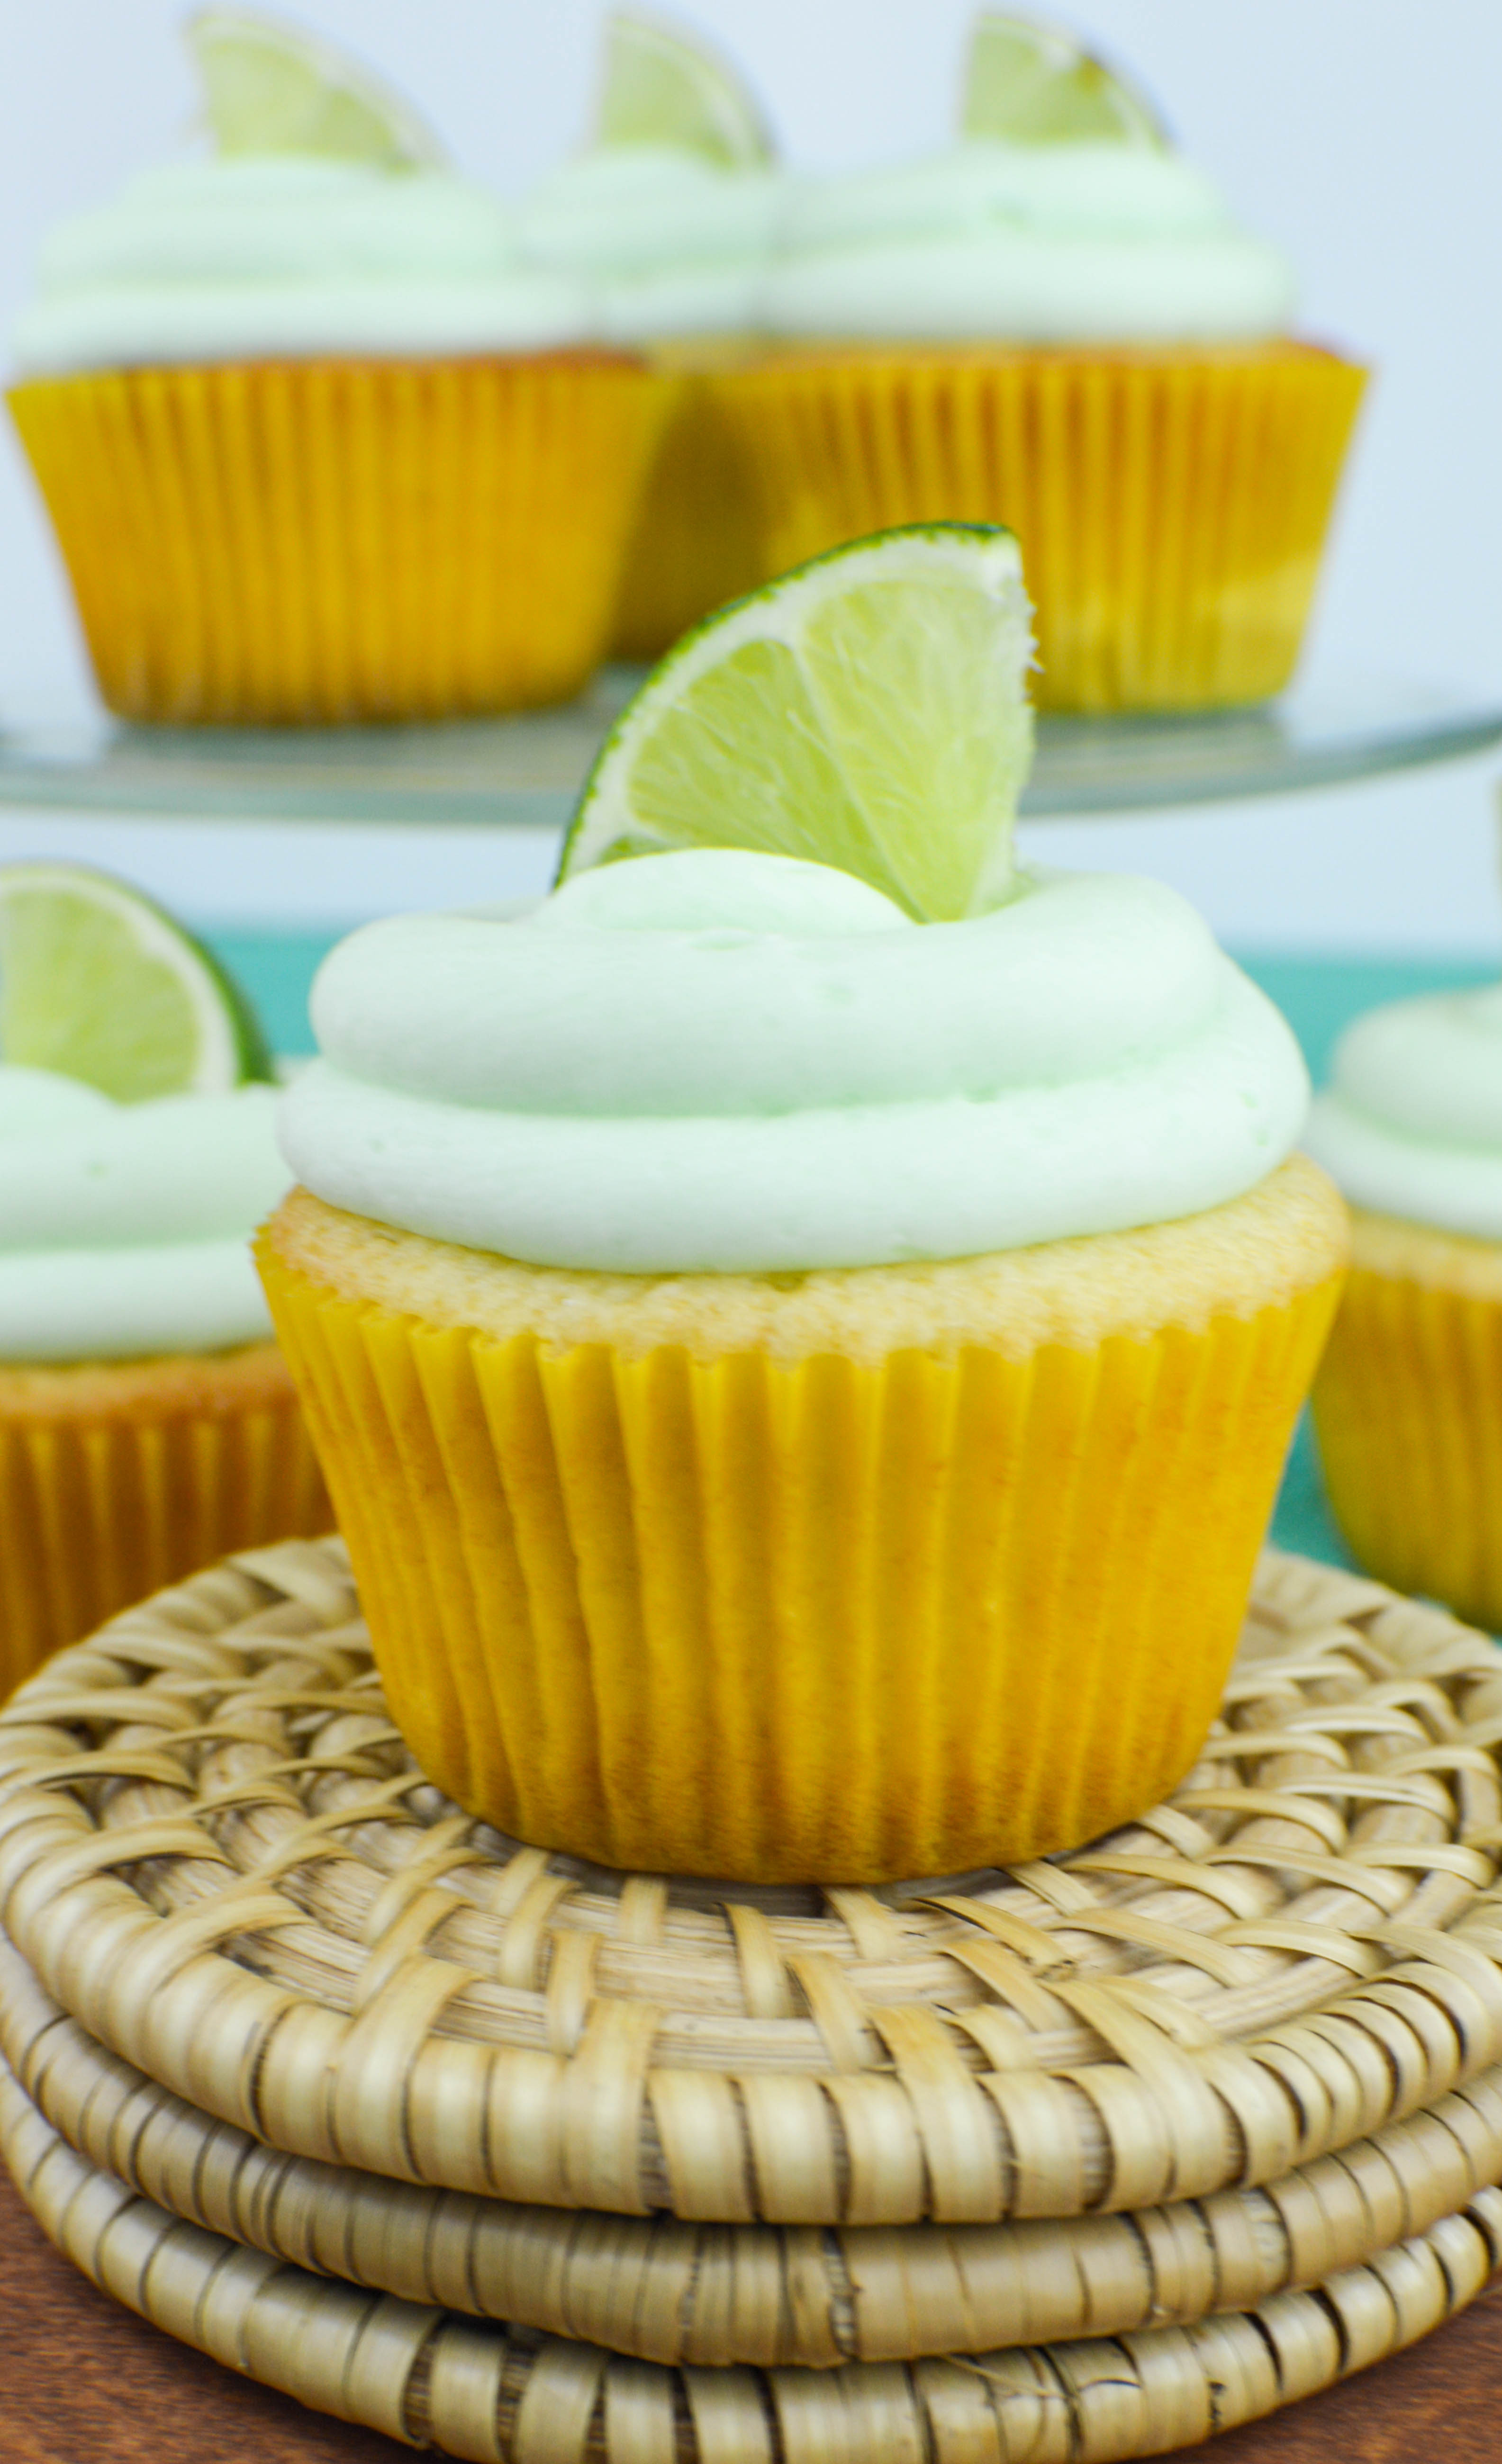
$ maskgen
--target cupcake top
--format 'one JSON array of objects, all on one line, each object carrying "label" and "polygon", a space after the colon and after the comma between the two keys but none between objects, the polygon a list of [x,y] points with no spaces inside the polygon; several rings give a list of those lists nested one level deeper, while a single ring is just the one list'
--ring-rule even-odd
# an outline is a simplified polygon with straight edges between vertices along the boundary
[{"label": "cupcake top", "polygon": [[556,170],[534,190],[518,214],[519,240],[529,260],[543,271],[585,281],[597,301],[601,332],[621,343],[740,335],[759,321],[772,241],[787,192],[784,176],[770,168],[724,168],[681,147],[601,146]]},{"label": "cupcake top", "polygon": [[952,1259],[1197,1214],[1244,1194],[1286,1158],[1305,1117],[1308,1081],[1291,1031],[1175,892],[1134,879],[1019,871],[1011,825],[1031,746],[1025,680],[1032,645],[1016,540],[1000,529],[939,523],[853,542],[709,619],[661,662],[607,738],[563,849],[561,887],[533,910],[397,919],[357,933],[324,961],[311,1003],[322,1058],[289,1091],[281,1127],[288,1162],[317,1197],[358,1217],[534,1265],[633,1273],[785,1272]]},{"label": "cupcake top", "polygon": [[140,173],[111,203],[65,221],[43,246],[34,296],[12,338],[16,365],[27,375],[147,363],[349,353],[399,355],[529,350],[586,341],[598,335],[597,304],[580,280],[525,261],[513,217],[499,201],[448,170],[403,105],[341,56],[284,29],[229,11],[206,12],[188,28],[203,82],[213,153]]},{"label": "cupcake top", "polygon": [[85,867],[22,861],[0,868],[0,1362],[67,1363],[191,1353],[269,1339],[271,1325],[250,1258],[249,1235],[289,1184],[275,1137],[277,1090],[266,1044],[246,998],[210,954],[167,913],[126,882]]},{"label": "cupcake top", "polygon": [[1177,156],[1088,142],[1037,149],[969,139],[930,162],[832,180],[789,201],[780,256],[762,293],[762,323],[774,336],[959,341],[985,338],[1033,343],[1256,341],[1288,331],[1294,302],[1291,273],[1278,252],[1238,231],[1209,182]]},{"label": "cupcake top", "polygon": [[1447,1231],[1502,1241],[1502,983],[1472,991],[1406,1001],[1370,1012],[1347,1030],[1336,1051],[1332,1086],[1315,1099],[1306,1144],[1353,1202],[1366,1209]]},{"label": "cupcake top", "polygon": [[202,1351],[270,1339],[271,1324],[248,1249],[250,1234],[290,1183],[276,1140],[276,1089],[265,1085],[123,1104],[61,1072],[0,1063],[0,1361],[65,1363]]},{"label": "cupcake top", "polygon": [[595,131],[585,150],[541,181],[524,203],[518,221],[522,245],[531,262],[588,282],[600,300],[604,331],[619,341],[647,341],[694,335],[740,335],[753,322],[788,183],[773,164],[770,139],[753,99],[728,64],[708,48],[651,20],[622,12],[608,19]]},{"label": "cupcake top", "polygon": [[807,184],[789,199],[762,309],[765,329],[780,336],[946,341],[998,339],[1027,343],[1253,341],[1287,332],[1294,304],[1291,271],[1278,252],[1240,231],[1212,185],[1172,150],[1149,108],[1118,78],[1063,36],[1021,19],[985,14],[976,23],[960,142],[934,159]]},{"label": "cupcake top", "polygon": [[1290,1030],[1177,894],[1145,882],[1098,875],[1027,877],[1005,906],[968,921],[919,925],[873,888],[823,865],[750,851],[703,848],[585,871],[531,913],[401,918],[359,932],[324,962],[312,1005],[322,1058],[285,1098],[282,1144],[298,1177],[328,1203],[394,1226],[539,1265],[637,1272],[779,1271],[945,1259],[1158,1221],[1213,1207],[1248,1190],[1289,1154],[1303,1121],[1308,1085]]}]

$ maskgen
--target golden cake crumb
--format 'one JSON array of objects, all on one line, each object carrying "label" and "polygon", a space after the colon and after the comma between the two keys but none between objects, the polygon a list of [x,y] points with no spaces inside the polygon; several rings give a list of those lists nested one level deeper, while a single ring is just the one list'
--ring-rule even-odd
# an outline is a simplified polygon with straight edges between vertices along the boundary
[{"label": "golden cake crumb", "polygon": [[632,1275],[535,1266],[388,1227],[337,1210],[299,1188],[283,1202],[261,1235],[283,1263],[346,1298],[508,1339],[525,1331],[551,1348],[607,1342],[629,1357],[674,1345],[702,1359],[748,1350],[789,1361],[830,1351],[868,1361],[906,1348],[944,1355],[977,1343],[1018,1358],[1048,1343],[1088,1348],[1112,1335],[1144,1333],[1168,1322],[1198,1331],[1219,1315],[1245,1316],[1320,1283],[1345,1264],[1350,1244],[1346,1208],[1323,1172],[1297,1155],[1239,1199],[1180,1221],[951,1261],[775,1274],[704,1273]]}]

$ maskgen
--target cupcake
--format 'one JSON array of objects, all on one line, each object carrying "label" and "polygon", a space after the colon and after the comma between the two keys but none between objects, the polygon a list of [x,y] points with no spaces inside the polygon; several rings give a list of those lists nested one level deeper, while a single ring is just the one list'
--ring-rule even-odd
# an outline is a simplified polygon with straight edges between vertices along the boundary
[{"label": "cupcake", "polygon": [[742,450],[706,379],[710,370],[737,364],[749,347],[787,181],[774,166],[772,143],[756,104],[729,64],[699,42],[626,11],[608,18],[595,131],[588,147],[540,183],[520,209],[519,235],[529,260],[559,275],[587,282],[599,299],[603,332],[616,344],[646,350],[672,397],[627,551],[611,647],[622,659],[652,659],[711,608],[753,587],[767,573],[755,495]]},{"label": "cupcake", "polygon": [[1255,701],[1281,690],[1293,668],[1364,374],[1341,355],[1291,337],[1293,283],[1279,253],[1238,231],[1212,187],[1172,149],[1141,99],[1065,38],[1020,19],[983,13],[976,23],[961,140],[937,159],[806,185],[790,201],[762,308],[771,348],[721,381],[718,394],[755,469],[772,570],[884,525],[942,517],[1006,521],[1021,539],[1038,611],[1040,704],[1079,711],[1186,709]]},{"label": "cupcake", "polygon": [[1344,1211],[1316,1168],[1293,1156],[1308,1084],[1290,1030],[1174,892],[1136,880],[1014,871],[1007,821],[1026,767],[1027,629],[1014,544],[1002,534],[940,530],[865,542],[714,619],[656,672],[607,745],[569,843],[562,885],[530,913],[404,917],[364,929],[326,960],[312,1000],[321,1056],[287,1096],[283,1145],[300,1184],[260,1236],[259,1265],[350,1549],[390,1710],[430,1776],[510,1835],[614,1864],[766,1881],[871,1881],[1033,1858],[1148,1807],[1191,1766],[1218,1704],[1290,1433],[1334,1305],[1344,1251]]},{"label": "cupcake", "polygon": [[[254,1075],[268,1066],[246,1015],[190,942],[125,887],[70,868],[21,866],[0,872],[0,1699],[48,1654],[138,1599],[233,1550],[326,1529],[331,1516],[319,1470],[251,1262],[249,1234],[288,1184],[276,1138],[276,1089]],[[173,999],[195,1015],[196,1037],[179,1036]],[[166,1078],[175,1091],[129,1093]]]},{"label": "cupcake", "polygon": [[1399,1589],[1434,1595],[1481,1626],[1502,1628],[1502,986],[1403,1001],[1365,1015],[1337,1045],[1331,1087],[1315,1101],[1308,1143],[1352,1202],[1354,1268],[1314,1394],[1314,1417],[1326,1485],[1336,1523],[1359,1562]]},{"label": "cupcake", "polygon": [[114,202],[62,225],[43,250],[34,299],[16,328],[11,407],[67,563],[101,695],[122,716],[180,721],[315,722],[442,716],[555,701],[580,690],[605,649],[635,495],[665,401],[638,357],[599,345],[594,302],[584,285],[522,262],[512,221],[499,202],[445,169],[408,112],[338,55],[248,12],[210,11],[190,23],[215,150],[136,177]]}]

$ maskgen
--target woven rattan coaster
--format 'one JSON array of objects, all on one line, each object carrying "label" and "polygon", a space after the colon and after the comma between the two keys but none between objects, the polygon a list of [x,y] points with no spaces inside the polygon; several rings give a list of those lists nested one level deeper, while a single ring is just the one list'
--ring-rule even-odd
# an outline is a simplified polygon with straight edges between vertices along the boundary
[{"label": "woven rattan coaster", "polygon": [[912,2364],[849,2364],[829,2369],[674,2369],[332,2283],[178,2220],[80,2158],[53,2131],[0,2065],[0,2146],[33,2211],[55,2245],[114,2297],[188,2343],[309,2405],[459,2457],[520,2464],[813,2464],[872,2455],[905,2464],[1098,2464],[1180,2448],[1310,2393],[1414,2342],[1480,2292],[1502,2251],[1502,2193],[1485,2190],[1460,2214],[1317,2287],[1193,2325]]},{"label": "woven rattan coaster", "polygon": [[1502,2176],[1502,2069],[1485,2073],[1434,2108],[1260,2189],[1119,2216],[983,2225],[821,2229],[699,2225],[533,2208],[392,2181],[270,2150],[232,2125],[208,2118],[96,2044],[45,1995],[11,1947],[0,1941],[0,2053],[44,2120],[81,2156],[175,2216],[278,2258],[376,2290],[672,2365],[786,2366],[898,2360],[1186,2323],[1321,2280],[1428,2230]]},{"label": "woven rattan coaster", "polygon": [[291,2154],[526,2203],[732,2223],[869,2226],[1066,2216],[1157,2206],[1270,2181],[1428,2106],[1502,2057],[1502,1903],[1492,1893],[1501,1838],[1502,1660],[1485,1639],[1373,1584],[1285,1557],[1265,1560],[1221,1726],[1175,1799],[1091,1849],[1016,1870],[885,1891],[769,1892],[612,1875],[505,1840],[455,1811],[417,1771],[385,1714],[342,1549],[330,1541],[251,1553],[131,1612],[37,1674],[0,1717],[0,1918],[42,1986],[96,2039],[194,2105]]}]

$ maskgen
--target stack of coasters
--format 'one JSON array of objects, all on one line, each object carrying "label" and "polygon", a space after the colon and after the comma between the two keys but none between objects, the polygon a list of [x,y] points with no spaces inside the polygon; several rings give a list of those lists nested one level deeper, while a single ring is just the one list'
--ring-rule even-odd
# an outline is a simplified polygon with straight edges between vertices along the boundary
[{"label": "stack of coasters", "polygon": [[0,1718],[0,2144],[44,2230],[99,2284],[172,2333],[314,2406],[458,2456],[549,2464],[810,2464],[853,2453],[950,2464],[1078,2464],[1186,2445],[1380,2360],[1475,2296],[1502,2253],[1502,1661],[1484,1639],[1374,1584],[1284,1556],[1265,1559],[1220,1724],[1175,1798],[1104,1842],[1027,1867],[885,1889],[773,1890],[608,1872],[500,1838],[426,1782],[386,1716],[342,1550],[333,1541],[249,1552],[128,1614],[40,1672]]}]

